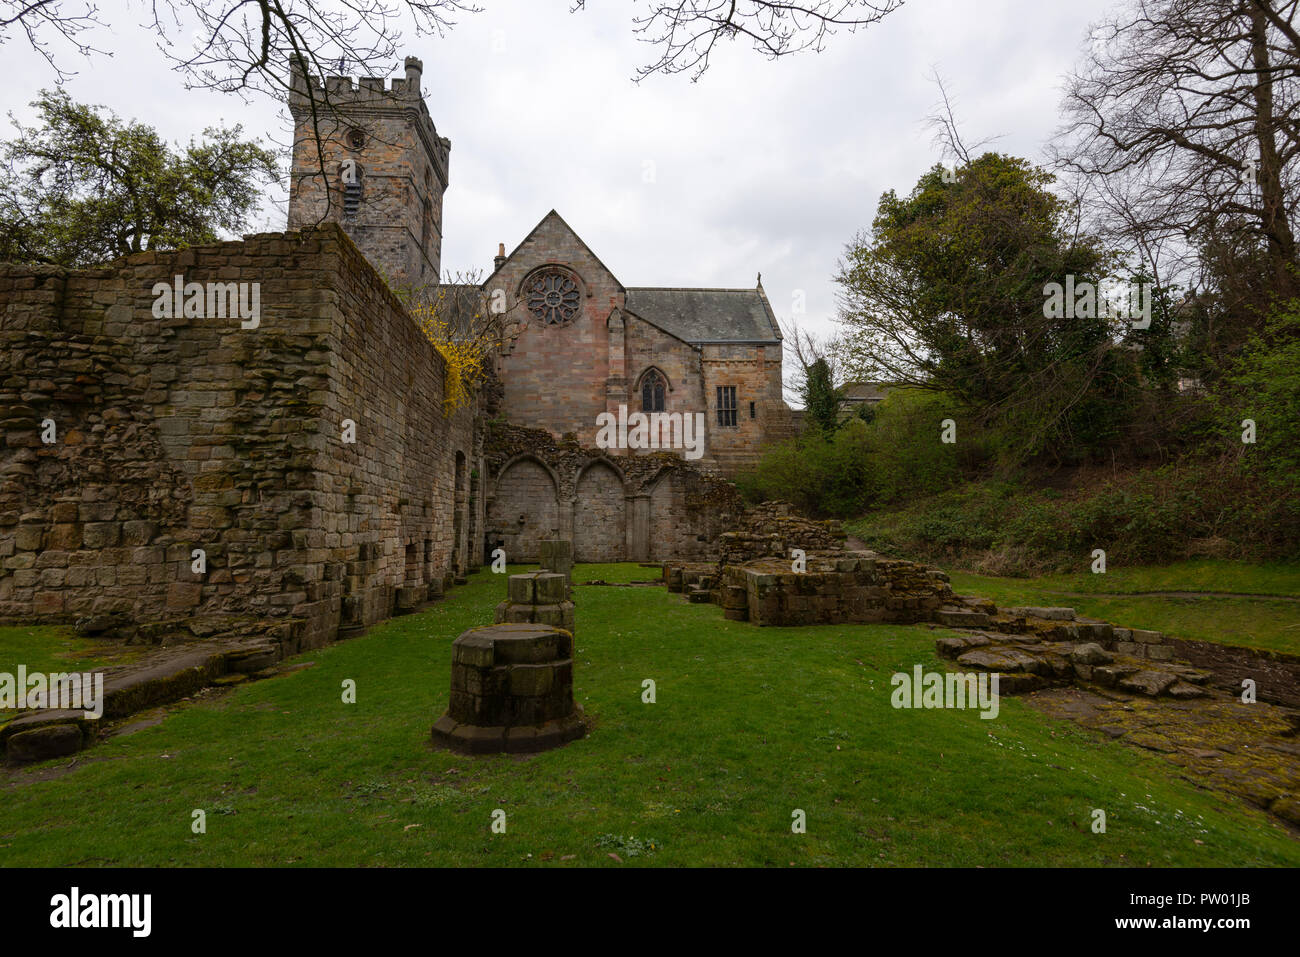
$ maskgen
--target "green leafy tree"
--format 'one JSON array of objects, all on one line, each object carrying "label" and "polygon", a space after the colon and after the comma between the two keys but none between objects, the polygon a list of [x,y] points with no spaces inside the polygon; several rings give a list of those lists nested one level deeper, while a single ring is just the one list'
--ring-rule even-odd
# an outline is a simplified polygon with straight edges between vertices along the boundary
[{"label": "green leafy tree", "polygon": [[839,394],[833,385],[831,367],[825,358],[818,358],[811,363],[804,378],[802,390],[806,413],[806,420],[811,427],[828,439],[837,430],[839,423]]},{"label": "green leafy tree", "polygon": [[[1227,440],[1227,447],[1246,457],[1250,469],[1276,484],[1280,492],[1295,503],[1296,474],[1300,472],[1300,375],[1300,299],[1281,305],[1266,321],[1264,330],[1250,339],[1228,370],[1215,396],[1219,425]],[[1255,424],[1253,442],[1243,441],[1247,418]]]},{"label": "green leafy tree", "polygon": [[27,129],[15,121],[19,136],[0,147],[6,174],[0,188],[0,260],[82,265],[97,263],[148,249],[171,249],[217,241],[222,233],[235,233],[246,227],[259,202],[259,184],[276,180],[275,154],[254,142],[239,140],[241,127],[204,130],[204,140],[175,153],[150,126],[135,122],[126,123],[96,107],[73,103],[63,91],[44,91],[32,105],[38,110],[39,124]]},{"label": "green leafy tree", "polygon": [[869,235],[859,235],[848,247],[835,282],[840,286],[840,315],[848,340],[845,364],[851,376],[941,392],[986,421],[1002,421],[1022,455],[1071,441],[1070,415],[1105,367],[1106,356],[1122,333],[1122,324],[1096,307],[1091,316],[1073,308],[1061,316],[1046,307],[1048,283],[1100,283],[1117,258],[1074,229],[1069,205],[1049,190],[1053,175],[1019,158],[987,153],[952,172],[936,165],[905,198],[890,191],[883,195]]},{"label": "green leafy tree", "polygon": [[843,518],[860,514],[875,501],[877,486],[870,461],[869,426],[852,418],[841,428],[826,436],[809,431],[795,439],[770,447],[753,470],[738,477],[737,483],[746,495],[754,500],[777,499],[791,502],[804,513],[816,516]]}]

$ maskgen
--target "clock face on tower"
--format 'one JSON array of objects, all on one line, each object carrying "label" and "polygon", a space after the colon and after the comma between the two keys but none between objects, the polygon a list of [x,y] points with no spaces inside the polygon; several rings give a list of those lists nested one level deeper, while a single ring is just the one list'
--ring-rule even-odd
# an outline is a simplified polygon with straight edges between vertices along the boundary
[{"label": "clock face on tower", "polygon": [[581,294],[577,282],[563,271],[556,269],[546,269],[528,279],[523,290],[527,307],[530,313],[548,325],[560,325],[571,321],[579,310]]}]

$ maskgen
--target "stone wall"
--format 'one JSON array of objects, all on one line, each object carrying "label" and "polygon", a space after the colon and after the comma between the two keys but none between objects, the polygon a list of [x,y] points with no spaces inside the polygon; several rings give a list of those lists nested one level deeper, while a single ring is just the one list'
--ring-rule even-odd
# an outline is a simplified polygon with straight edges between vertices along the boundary
[{"label": "stone wall", "polygon": [[[717,594],[728,617],[762,626],[794,626],[820,624],[913,623],[932,620],[938,610],[954,600],[945,576],[917,563],[846,552],[836,557],[809,558],[806,572],[795,573],[787,560],[764,559],[722,567]],[[673,582],[671,572],[666,573],[671,589]]]},{"label": "stone wall", "polygon": [[485,444],[489,490],[487,531],[490,544],[501,543],[510,562],[538,562],[540,539],[559,538],[573,541],[575,562],[628,560],[639,561],[689,560],[711,556],[717,537],[737,520],[744,508],[733,486],[696,469],[670,453],[614,459],[574,441],[558,442],[546,430],[491,424]]},{"label": "stone wall", "polygon": [[[709,453],[723,474],[732,474],[759,461],[763,447],[777,436],[790,431],[789,411],[782,400],[781,346],[729,343],[702,346],[703,388],[708,411],[706,425]],[[736,390],[737,414],[735,427],[719,425],[717,386],[734,386]]]},{"label": "stone wall", "polygon": [[[88,619],[129,638],[145,623],[253,615],[294,621],[288,651],[328,641],[342,627],[367,625],[444,586],[481,557],[463,547],[452,566],[453,527],[479,524],[466,495],[456,511],[456,455],[481,466],[482,448],[474,439],[474,410],[442,417],[443,363],[368,263],[337,226],[261,236],[177,252],[136,254],[96,270],[0,265],[0,357],[5,373],[0,393],[0,614],[9,620],[56,621]],[[153,288],[179,275],[187,282],[258,283],[261,310],[254,327],[223,315],[159,316]],[[356,444],[341,441],[344,418],[355,421]],[[205,551],[206,571],[192,571],[193,549]],[[54,442],[41,439],[51,421]]]}]

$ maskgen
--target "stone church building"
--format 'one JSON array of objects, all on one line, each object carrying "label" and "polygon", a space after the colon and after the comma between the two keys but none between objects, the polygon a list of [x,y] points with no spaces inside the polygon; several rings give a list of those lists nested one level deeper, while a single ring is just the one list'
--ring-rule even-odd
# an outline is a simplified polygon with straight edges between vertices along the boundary
[{"label": "stone church building", "polygon": [[[503,242],[479,291],[501,311],[508,331],[494,360],[501,393],[494,414],[516,427],[538,429],[538,446],[564,439],[589,453],[564,465],[534,449],[488,467],[486,540],[505,547],[512,559],[533,560],[539,539],[556,536],[574,540],[579,561],[669,558],[699,535],[677,536],[672,515],[685,509],[681,475],[636,485],[627,461],[652,450],[600,445],[601,414],[657,413],[692,417],[703,426],[694,456],[674,444],[671,426],[656,429],[655,444],[709,474],[727,477],[756,462],[765,443],[794,434],[796,419],[782,398],[782,336],[760,281],[750,288],[668,288],[626,285],[554,209],[508,255]],[[383,80],[295,77],[290,104],[296,124],[289,216],[289,228],[338,221],[367,257],[389,275],[418,285],[438,282],[441,257],[443,195],[448,185],[450,142],[438,134],[420,91],[421,62],[407,57],[404,77],[385,90]],[[324,163],[316,150],[316,131],[322,130]]]},{"label": "stone church building", "polygon": [[[782,397],[782,336],[760,280],[753,288],[666,288],[625,285],[561,216],[552,209],[508,255],[502,243],[482,290],[501,304],[513,330],[497,358],[497,373],[504,391],[500,413],[513,424],[544,429],[555,437],[573,436],[582,446],[596,446],[598,415],[626,410],[704,415],[704,450],[697,466],[729,476],[757,460],[764,442],[793,433],[795,419]],[[421,62],[407,57],[406,74],[385,91],[383,80],[330,77],[323,82],[296,75],[290,104],[296,125],[289,213],[289,229],[331,220],[339,222],[367,257],[392,276],[417,284],[438,282],[441,259],[443,195],[448,185],[450,141],[439,136],[420,91]],[[319,162],[315,130],[323,132],[325,163]],[[616,457],[636,450],[609,449]]]},{"label": "stone church building", "polygon": [[746,289],[637,287],[624,285],[555,210],[550,211],[509,255],[499,255],[484,286],[489,294],[501,289],[523,328],[505,347],[500,363],[505,415],[512,422],[546,429],[556,436],[573,434],[582,445],[595,445],[598,415],[625,407],[630,411],[703,414],[705,439],[700,465],[729,475],[754,462],[770,433],[788,434],[793,420],[782,398],[782,342],[776,319],[761,285]]}]

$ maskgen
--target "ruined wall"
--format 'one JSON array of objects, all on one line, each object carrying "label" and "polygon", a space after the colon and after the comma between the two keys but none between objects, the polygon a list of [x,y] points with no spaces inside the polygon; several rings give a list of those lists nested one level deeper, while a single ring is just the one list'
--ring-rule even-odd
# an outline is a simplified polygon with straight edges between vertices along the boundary
[{"label": "ruined wall", "polygon": [[[806,573],[793,573],[790,562],[780,559],[760,559],[741,565],[728,565],[722,568],[719,597],[728,617],[761,625],[795,626],[816,624],[911,623],[929,620],[942,607],[954,598],[945,576],[917,563],[879,558],[866,553],[843,552],[839,557],[809,559]],[[672,569],[666,569],[666,578],[673,591]],[[681,576],[677,578],[677,590],[681,588]]]},{"label": "ruined wall", "polygon": [[[481,560],[481,551],[467,548],[469,463],[482,461],[481,436],[475,436],[473,408],[444,417],[444,363],[375,271],[351,242],[338,242],[333,251],[337,256],[337,303],[326,349],[331,388],[322,411],[318,483],[321,511],[308,538],[310,564],[319,567],[327,581],[343,580],[341,622],[344,627],[364,627],[435,595]],[[331,586],[305,610],[329,623],[336,614]],[[356,443],[344,444],[339,440],[344,419],[356,422]]]},{"label": "ruined wall", "polygon": [[[295,620],[288,651],[326,641],[343,625],[369,623],[391,613],[406,587],[438,590],[457,571],[449,567],[456,450],[476,461],[472,410],[442,418],[442,363],[351,242],[335,225],[168,253],[141,253],[90,271],[0,265],[0,359],[5,373],[0,394],[0,615],[11,620],[70,621],[81,618],[130,638],[158,620],[191,620],[196,635],[212,633],[214,617],[244,615]],[[186,282],[258,283],[260,310],[255,324],[197,307],[201,315],[156,316],[154,283],[171,283],[177,274]],[[355,446],[340,441],[343,418],[357,422]],[[206,552],[206,572],[191,570],[194,548]]]},{"label": "ruined wall", "polygon": [[697,470],[670,453],[613,458],[573,442],[558,442],[543,430],[490,423],[485,441],[488,481],[487,535],[492,544],[501,543],[510,562],[537,562],[539,540],[554,537],[574,541],[575,561],[660,561],[672,558],[693,559],[709,555],[718,536],[733,524],[744,508],[733,485]]}]

